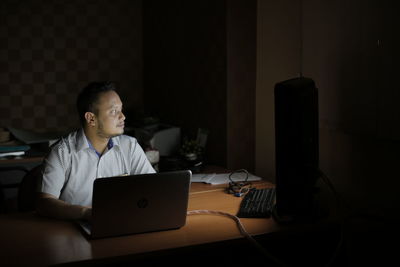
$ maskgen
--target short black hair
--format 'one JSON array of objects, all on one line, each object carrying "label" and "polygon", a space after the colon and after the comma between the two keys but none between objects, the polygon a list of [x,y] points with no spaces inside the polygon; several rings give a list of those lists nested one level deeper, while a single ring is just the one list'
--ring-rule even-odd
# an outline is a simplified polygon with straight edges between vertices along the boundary
[{"label": "short black hair", "polygon": [[108,81],[101,82],[93,82],[89,83],[86,87],[82,89],[77,98],[77,102],[76,102],[79,118],[83,127],[85,124],[85,112],[92,112],[97,114],[96,104],[101,94],[107,92],[112,91],[116,91],[115,86],[112,82]]}]

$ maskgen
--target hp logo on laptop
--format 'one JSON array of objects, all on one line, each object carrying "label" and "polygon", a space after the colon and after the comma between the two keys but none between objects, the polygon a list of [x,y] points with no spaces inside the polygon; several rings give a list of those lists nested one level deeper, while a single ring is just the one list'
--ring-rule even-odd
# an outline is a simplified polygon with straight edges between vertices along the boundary
[{"label": "hp logo on laptop", "polygon": [[148,200],[146,198],[142,198],[138,200],[137,205],[139,208],[146,208],[148,205]]}]

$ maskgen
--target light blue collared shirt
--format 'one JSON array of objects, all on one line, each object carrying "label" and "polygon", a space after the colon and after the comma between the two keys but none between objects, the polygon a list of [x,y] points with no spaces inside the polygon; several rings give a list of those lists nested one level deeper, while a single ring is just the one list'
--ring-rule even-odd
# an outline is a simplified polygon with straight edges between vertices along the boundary
[{"label": "light blue collared shirt", "polygon": [[91,148],[82,128],[63,138],[56,144],[52,148],[49,154],[44,161],[43,179],[39,191],[50,194],[68,203],[78,205],[91,206],[92,202],[93,181],[97,178],[117,176],[127,174],[134,174],[153,173],[155,172],[142,149],[135,138],[124,135],[116,136],[111,139],[112,145],[99,157],[97,152]]}]

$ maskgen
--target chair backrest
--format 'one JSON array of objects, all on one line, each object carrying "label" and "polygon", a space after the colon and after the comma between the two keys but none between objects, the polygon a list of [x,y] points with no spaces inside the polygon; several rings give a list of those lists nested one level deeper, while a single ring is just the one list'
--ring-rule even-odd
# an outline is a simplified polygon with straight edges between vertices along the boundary
[{"label": "chair backrest", "polygon": [[35,167],[28,172],[23,178],[19,185],[18,192],[18,211],[22,212],[26,212],[35,210],[36,206],[35,201],[36,203],[37,188],[40,176],[42,175],[42,170],[43,166],[42,164]]},{"label": "chair backrest", "polygon": [[4,167],[0,167],[0,175],[1,173],[0,182],[0,213],[3,213],[14,212],[16,208],[15,202],[13,201],[6,200],[5,195],[6,197],[5,191],[7,190],[11,190],[18,189],[20,183],[19,182],[3,183],[6,179],[2,179],[8,177],[7,173],[18,172],[22,172],[25,176],[29,171],[26,167],[22,166],[6,166]]}]

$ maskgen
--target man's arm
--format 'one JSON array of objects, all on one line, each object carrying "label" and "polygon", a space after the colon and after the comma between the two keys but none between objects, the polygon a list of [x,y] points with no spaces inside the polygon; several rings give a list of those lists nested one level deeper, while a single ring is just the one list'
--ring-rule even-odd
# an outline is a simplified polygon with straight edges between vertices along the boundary
[{"label": "man's arm", "polygon": [[89,207],[77,205],[72,205],[65,202],[61,200],[50,194],[44,193],[38,193],[36,201],[36,209],[39,214],[43,216],[51,217],[59,219],[72,219],[70,220],[80,219],[91,220],[91,213],[92,209]]}]

